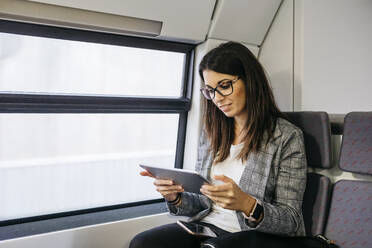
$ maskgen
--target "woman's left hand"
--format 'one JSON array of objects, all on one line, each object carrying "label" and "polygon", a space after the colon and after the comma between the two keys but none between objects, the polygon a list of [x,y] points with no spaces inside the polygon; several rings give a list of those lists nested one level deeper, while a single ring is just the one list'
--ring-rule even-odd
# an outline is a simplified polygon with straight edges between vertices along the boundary
[{"label": "woman's left hand", "polygon": [[224,182],[224,184],[218,185],[203,185],[201,188],[201,192],[216,203],[219,206],[226,209],[241,211],[248,215],[249,215],[255,204],[255,199],[241,190],[237,184],[230,178],[224,175],[217,175],[213,178]]}]

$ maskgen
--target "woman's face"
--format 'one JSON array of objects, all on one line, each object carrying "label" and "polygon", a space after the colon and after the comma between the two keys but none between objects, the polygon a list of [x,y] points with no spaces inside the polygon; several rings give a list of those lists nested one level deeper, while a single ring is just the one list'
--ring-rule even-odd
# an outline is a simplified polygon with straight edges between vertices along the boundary
[{"label": "woman's face", "polygon": [[[216,91],[214,99],[212,99],[213,103],[228,117],[238,118],[245,115],[246,97],[246,92],[244,82],[240,79],[233,83],[233,93],[227,96],[223,96]],[[226,74],[220,73],[210,70],[204,70],[203,74],[205,85],[213,88],[217,87],[218,83],[227,80],[233,80],[237,78],[237,76]]]}]

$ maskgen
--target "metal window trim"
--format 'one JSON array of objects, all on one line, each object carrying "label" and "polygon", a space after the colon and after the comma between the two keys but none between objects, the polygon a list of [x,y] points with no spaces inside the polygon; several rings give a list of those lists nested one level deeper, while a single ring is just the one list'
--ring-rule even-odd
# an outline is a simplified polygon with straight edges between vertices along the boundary
[{"label": "metal window trim", "polygon": [[40,234],[93,225],[116,221],[125,220],[138,217],[145,216],[167,212],[167,207],[162,198],[153,200],[131,203],[105,207],[81,210],[69,212],[52,214],[12,220],[2,221],[0,223],[0,241],[23,237]]},{"label": "metal window trim", "polygon": [[188,110],[190,110],[191,106],[192,86],[193,72],[192,68],[194,67],[194,51],[192,51],[187,54],[185,61],[184,71],[183,74],[184,86],[185,86],[182,90],[182,94],[188,101],[187,110],[180,113],[179,124],[178,129],[177,144],[175,162],[175,168],[183,168],[184,152],[187,126]]},{"label": "metal window trim", "polygon": [[190,99],[182,97],[178,98],[152,97],[102,96],[73,95],[51,94],[47,95],[37,94],[0,93],[0,113],[178,113],[190,110]]},{"label": "metal window trim", "polygon": [[18,21],[5,20],[0,18],[0,32],[15,34],[34,36],[48,38],[52,38],[66,40],[87,42],[111,45],[126,46],[138,48],[157,50],[174,52],[187,53],[194,49],[195,45],[185,43],[153,39],[141,37],[136,37],[110,33],[86,30],[81,30],[72,28],[51,26],[50,25],[29,23]]},{"label": "metal window trim", "polygon": [[28,217],[13,219],[0,221],[0,227],[26,223],[31,222],[44,221],[42,220],[54,219],[72,216],[84,214],[88,214],[97,212],[101,212],[119,209],[151,204],[164,202],[164,199],[152,199],[154,200],[149,200],[119,204],[115,205],[98,207],[87,209],[83,209],[71,211],[54,213],[36,216],[32,216]]}]

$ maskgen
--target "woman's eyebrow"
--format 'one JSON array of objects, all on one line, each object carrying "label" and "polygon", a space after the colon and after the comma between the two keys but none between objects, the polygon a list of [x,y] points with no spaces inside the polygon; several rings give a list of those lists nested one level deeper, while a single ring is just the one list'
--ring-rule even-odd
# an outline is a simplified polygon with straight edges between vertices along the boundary
[{"label": "woman's eyebrow", "polygon": [[[231,81],[235,79],[221,79],[223,80],[219,80],[217,83],[218,86],[221,82],[226,81]],[[205,81],[205,85],[214,88],[211,86],[206,82]]]},{"label": "woman's eyebrow", "polygon": [[224,81],[231,81],[235,79],[223,79],[217,82],[217,84],[219,84]]}]

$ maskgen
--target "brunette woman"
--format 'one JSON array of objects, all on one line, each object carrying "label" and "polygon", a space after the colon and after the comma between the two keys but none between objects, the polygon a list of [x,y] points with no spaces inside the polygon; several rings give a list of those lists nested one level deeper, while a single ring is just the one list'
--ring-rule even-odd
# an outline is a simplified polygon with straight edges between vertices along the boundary
[{"label": "brunette woman", "polygon": [[[199,73],[204,83],[201,89],[204,97],[204,106],[203,110],[204,126],[200,140],[196,165],[196,171],[211,180],[212,184],[203,186],[200,194],[184,192],[181,185],[175,185],[172,181],[155,179],[154,183],[157,190],[164,196],[171,214],[176,215],[191,216],[190,220],[212,228],[219,238],[226,236],[231,237],[232,233],[254,230],[260,232],[292,236],[304,235],[305,231],[301,208],[306,182],[306,162],[303,135],[300,129],[284,119],[275,102],[273,94],[263,68],[256,58],[244,45],[233,42],[223,44],[207,53],[199,64]],[[206,239],[187,233],[175,223],[158,227],[139,234],[131,242],[131,248],[199,247]],[[151,176],[149,172],[143,171],[142,176]]]}]

